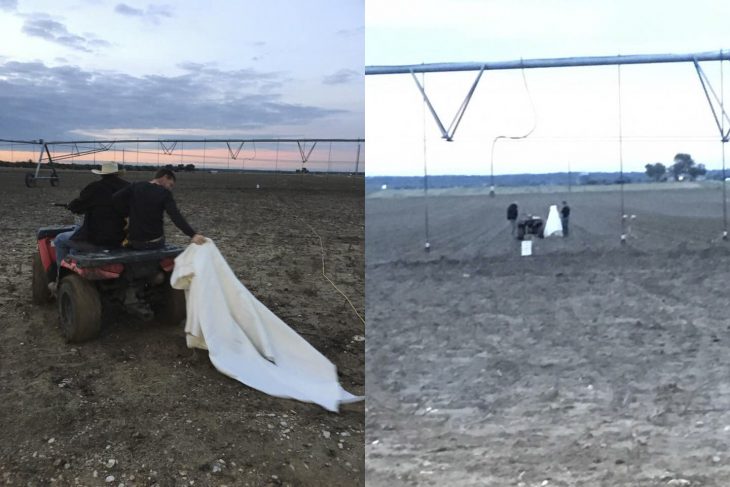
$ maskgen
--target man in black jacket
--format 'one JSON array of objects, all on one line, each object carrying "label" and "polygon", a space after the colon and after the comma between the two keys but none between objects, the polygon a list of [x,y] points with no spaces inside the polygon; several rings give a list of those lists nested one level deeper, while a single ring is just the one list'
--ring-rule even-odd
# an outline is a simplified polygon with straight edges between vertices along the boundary
[{"label": "man in black jacket", "polygon": [[562,228],[564,237],[567,237],[569,233],[569,224],[570,208],[566,201],[562,201],[562,206],[560,211]]},{"label": "man in black jacket", "polygon": [[517,202],[513,202],[508,206],[507,211],[507,218],[511,225],[511,233],[514,237],[516,230],[516,223],[518,216],[518,207]]},{"label": "man in black jacket", "polygon": [[169,169],[163,168],[158,170],[153,179],[148,182],[136,182],[113,194],[113,203],[118,212],[129,217],[128,238],[130,247],[138,250],[159,248],[165,245],[163,213],[167,213],[175,225],[184,233],[190,237],[192,242],[199,245],[205,243],[205,237],[194,230],[180,213],[174,200],[171,192],[175,185],[176,179],[174,172]]},{"label": "man in black jacket", "polygon": [[88,184],[81,192],[79,196],[68,204],[67,208],[74,213],[84,215],[84,220],[82,225],[74,231],[58,234],[54,240],[58,267],[68,253],[70,247],[84,248],[84,244],[108,248],[115,248],[120,246],[125,237],[125,224],[124,217],[114,210],[112,203],[112,195],[130,184],[118,176],[122,173],[115,162],[102,163],[100,170],[91,170],[95,174],[100,175],[101,179]]}]

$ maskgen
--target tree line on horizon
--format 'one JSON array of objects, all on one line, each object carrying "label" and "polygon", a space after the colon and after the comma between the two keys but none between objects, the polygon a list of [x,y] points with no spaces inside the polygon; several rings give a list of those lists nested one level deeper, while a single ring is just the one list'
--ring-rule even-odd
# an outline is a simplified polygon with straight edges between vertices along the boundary
[{"label": "tree line on horizon", "polygon": [[[218,167],[210,167],[202,169],[194,164],[190,163],[188,164],[179,164],[175,165],[171,164],[162,165],[150,164],[122,164],[124,169],[130,171],[155,171],[161,168],[167,168],[177,172],[190,172],[203,170],[205,171],[224,172],[228,171],[241,172],[237,169],[229,169]],[[280,169],[276,171],[272,169],[247,169],[245,172],[271,173],[276,172],[290,172],[298,174],[325,174],[348,175],[362,175],[362,172],[356,173],[348,171],[313,171],[303,167],[293,171],[289,171]],[[83,170],[100,169],[100,164],[78,163],[73,162],[69,163],[54,163],[53,168],[60,170]],[[0,167],[5,167],[35,169],[38,163],[29,159],[28,161],[21,161],[13,162],[0,160]]]},{"label": "tree line on horizon", "polygon": [[707,170],[704,164],[696,164],[690,154],[682,153],[677,153],[673,160],[673,164],[667,168],[665,165],[659,162],[645,165],[645,172],[648,178],[656,182],[667,181],[670,177],[675,181],[681,181],[687,179],[694,181],[699,177],[707,175]]},{"label": "tree line on horizon", "polygon": [[[131,171],[155,171],[163,167],[178,172],[191,172],[196,170],[195,164],[179,164],[175,165],[171,164],[162,165],[144,164],[123,164],[123,169]],[[52,164],[55,169],[83,170],[100,169],[102,165],[98,164],[81,163],[71,162],[73,163]],[[0,161],[0,167],[30,168],[34,169],[38,163],[29,159],[28,161],[13,162],[11,161]]]},{"label": "tree line on horizon", "polygon": [[[622,172],[562,172],[539,174],[532,173],[496,175],[492,178],[488,175],[428,175],[428,188],[467,187],[487,187],[492,184],[505,186],[577,185],[597,185],[628,184],[639,182],[692,181],[703,178],[723,181],[724,173],[719,170],[708,170],[704,164],[697,164],[689,154],[679,153],[674,157],[674,163],[668,167],[661,163],[646,164],[644,172],[636,171]],[[384,186],[394,189],[422,189],[424,185],[424,176],[367,176],[366,181],[366,191],[380,190]]]}]

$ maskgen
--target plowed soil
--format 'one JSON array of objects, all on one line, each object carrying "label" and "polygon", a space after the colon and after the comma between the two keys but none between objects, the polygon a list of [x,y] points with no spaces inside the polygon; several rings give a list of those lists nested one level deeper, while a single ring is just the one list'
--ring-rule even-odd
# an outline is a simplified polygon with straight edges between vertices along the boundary
[{"label": "plowed soil", "polygon": [[[343,405],[339,414],[330,413],[318,406],[264,395],[218,373],[204,352],[186,349],[183,327],[170,328],[127,315],[106,316],[99,339],[79,344],[67,344],[61,335],[55,303],[35,307],[31,302],[31,258],[36,248],[35,233],[39,227],[73,222],[71,214],[50,204],[70,201],[95,176],[87,172],[62,171],[60,187],[53,188],[44,180],[31,190],[23,185],[24,171],[0,170],[0,228],[4,243],[0,264],[0,485],[364,485],[364,405]],[[213,239],[240,280],[265,304],[335,364],[344,388],[355,394],[364,394],[364,326],[345,299],[322,277],[321,235],[327,274],[352,301],[362,315],[364,302],[364,211],[362,178],[348,176],[179,173],[174,195],[183,214],[196,229]],[[170,242],[187,245],[187,238],[167,221],[166,233]],[[127,173],[128,180],[149,179],[152,173]]]},{"label": "plowed soil", "polygon": [[[424,198],[375,197],[366,199],[367,243],[367,363],[366,456],[368,485],[611,486],[730,486],[730,327],[726,284],[730,278],[730,249],[723,239],[722,194],[719,186],[687,186],[670,189],[626,192],[624,204],[626,244],[621,245],[621,202],[618,187],[590,193],[441,196],[429,198],[431,252],[424,252]],[[547,217],[548,206],[567,198],[572,209],[570,237],[535,239],[532,257],[520,257],[520,243],[511,237],[505,207],[515,199],[523,211]]]}]

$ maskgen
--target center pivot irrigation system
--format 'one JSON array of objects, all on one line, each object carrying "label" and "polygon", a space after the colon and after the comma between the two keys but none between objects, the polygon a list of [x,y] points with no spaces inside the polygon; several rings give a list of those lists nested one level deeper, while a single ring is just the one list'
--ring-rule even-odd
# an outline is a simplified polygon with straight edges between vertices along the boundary
[{"label": "center pivot irrigation system", "polygon": [[[247,161],[256,159],[256,144],[275,144],[275,158],[269,162],[274,162],[274,171],[278,171],[278,164],[286,162],[279,160],[279,144],[296,144],[302,172],[310,172],[305,168],[318,144],[329,144],[328,161],[328,171],[331,161],[333,144],[356,144],[353,172],[356,174],[360,172],[360,161],[363,139],[320,139],[308,138],[292,139],[252,138],[250,139],[136,139],[53,141],[35,140],[16,140],[0,139],[0,143],[32,147],[38,149],[38,157],[35,170],[25,175],[25,184],[29,187],[35,187],[38,180],[49,180],[52,186],[57,186],[61,180],[54,163],[62,160],[75,159],[94,155],[100,153],[116,151],[121,145],[136,144],[138,157],[140,152],[151,154],[140,150],[139,144],[155,144],[159,163],[159,155],[172,155],[178,145],[181,161],[184,156],[184,144],[196,144],[204,149],[202,156],[194,156],[205,163],[206,149],[209,145],[227,148],[227,159]],[[240,154],[246,144],[253,148],[250,155]],[[41,176],[41,170],[45,166],[51,171],[49,176]],[[134,148],[130,152],[135,153]],[[133,162],[121,160],[128,163]]]},{"label": "center pivot irrigation system", "polygon": [[[699,64],[704,61],[721,61],[730,60],[730,52],[723,50],[718,51],[682,54],[651,54],[535,59],[523,59],[511,61],[491,62],[438,63],[411,65],[366,66],[365,75],[410,74],[423,98],[424,105],[428,108],[436,123],[443,139],[449,142],[454,141],[454,136],[476,88],[484,72],[491,70],[505,70],[524,69],[614,65],[618,67],[619,144],[619,154],[621,197],[621,242],[626,243],[626,216],[624,208],[623,152],[621,114],[621,65],[644,64],[677,63],[687,62],[693,63],[718,128],[722,145],[723,199],[723,240],[728,240],[726,184],[725,179],[725,145],[730,139],[730,124],[726,127],[726,122],[730,122],[730,116],[725,112],[722,88],[719,96],[712,86],[709,79]],[[431,103],[422,83],[416,78],[417,73],[459,72],[462,71],[479,71],[465,98],[447,129]],[[428,173],[424,154],[425,233],[425,250],[430,251],[428,224]],[[491,167],[492,186],[489,195],[494,196],[493,161]],[[526,135],[512,138],[526,138],[532,131]],[[494,142],[505,137],[499,135]]]}]

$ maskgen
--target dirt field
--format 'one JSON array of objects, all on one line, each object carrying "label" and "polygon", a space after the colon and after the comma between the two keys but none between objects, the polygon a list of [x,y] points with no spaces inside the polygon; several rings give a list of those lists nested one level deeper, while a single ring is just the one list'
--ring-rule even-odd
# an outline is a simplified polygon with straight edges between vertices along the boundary
[{"label": "dirt field", "polygon": [[[266,396],[216,372],[205,352],[186,349],[183,328],[172,329],[124,315],[105,323],[99,340],[70,346],[62,338],[55,306],[39,307],[30,304],[31,256],[35,249],[35,231],[40,226],[73,222],[70,214],[50,203],[70,201],[95,175],[62,171],[60,188],[51,188],[46,180],[34,189],[24,188],[23,171],[1,170],[0,175],[0,226],[4,242],[0,263],[0,479],[2,485],[321,485],[364,485],[364,407],[362,403],[342,406],[340,414],[330,413],[318,406]],[[342,386],[354,394],[364,394],[364,327],[351,308],[321,275],[321,244],[308,225],[322,236],[328,276],[348,295],[362,315],[364,303],[364,211],[362,178],[339,176],[291,176],[181,173],[174,193],[179,206],[194,227],[215,241],[234,271],[255,296],[303,336],[337,366]],[[186,244],[187,238],[168,223],[166,233],[173,243]],[[150,178],[152,173],[127,173],[130,180]]]},{"label": "dirt field", "polygon": [[[430,199],[431,253],[424,253],[423,198],[367,198],[366,203],[367,340],[366,477],[368,485],[611,486],[730,486],[730,326],[727,309],[727,283],[730,278],[730,246],[720,238],[723,231],[721,193],[719,187],[626,192],[627,244],[622,247],[619,192],[477,196],[442,196]],[[504,210],[515,199],[523,210],[546,216],[548,205],[566,199],[573,208],[570,238],[536,240],[532,257],[519,257],[519,243],[511,239]]]}]

